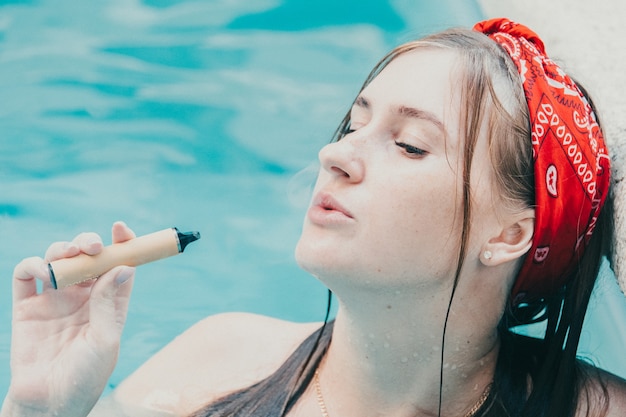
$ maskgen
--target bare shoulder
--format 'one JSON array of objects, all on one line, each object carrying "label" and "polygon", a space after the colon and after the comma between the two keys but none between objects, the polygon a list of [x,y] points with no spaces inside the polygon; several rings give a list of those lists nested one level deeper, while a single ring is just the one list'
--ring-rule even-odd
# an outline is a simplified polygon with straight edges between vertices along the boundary
[{"label": "bare shoulder", "polygon": [[579,396],[579,405],[577,415],[581,416],[618,417],[626,416],[626,380],[604,370],[595,367],[591,365],[583,365],[583,370],[588,378],[585,387],[586,391]]},{"label": "bare shoulder", "polygon": [[275,371],[307,336],[319,328],[320,323],[296,323],[248,313],[227,313],[208,317],[194,325],[162,349],[123,382],[112,395],[115,402],[130,416],[140,416],[147,410],[165,412],[174,415],[184,415],[223,395],[261,380]]}]

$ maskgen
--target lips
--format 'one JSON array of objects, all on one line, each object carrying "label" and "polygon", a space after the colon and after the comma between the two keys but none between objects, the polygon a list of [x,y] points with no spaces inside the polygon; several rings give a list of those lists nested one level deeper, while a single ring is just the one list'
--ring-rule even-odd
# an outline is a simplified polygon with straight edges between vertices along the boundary
[{"label": "lips", "polygon": [[320,225],[330,225],[344,223],[355,220],[352,214],[328,193],[319,192],[315,197],[309,210],[308,215],[309,219],[314,223]]}]

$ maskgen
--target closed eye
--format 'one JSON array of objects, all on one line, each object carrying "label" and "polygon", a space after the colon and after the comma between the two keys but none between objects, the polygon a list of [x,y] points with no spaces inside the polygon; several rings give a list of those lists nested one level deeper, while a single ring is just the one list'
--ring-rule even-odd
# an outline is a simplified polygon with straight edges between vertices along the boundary
[{"label": "closed eye", "polygon": [[406,143],[395,141],[395,144],[401,148],[402,148],[409,154],[411,154],[417,156],[424,156],[428,154],[428,152],[424,150]]},{"label": "closed eye", "polygon": [[338,140],[340,140],[344,137],[354,132],[355,132],[356,129],[353,129],[351,125],[352,124],[349,124],[342,129],[338,138]]}]

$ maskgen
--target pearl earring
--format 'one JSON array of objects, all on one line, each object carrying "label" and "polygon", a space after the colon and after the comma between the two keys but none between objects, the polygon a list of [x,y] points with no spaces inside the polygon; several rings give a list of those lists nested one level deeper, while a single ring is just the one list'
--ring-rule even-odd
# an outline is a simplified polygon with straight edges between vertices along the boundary
[{"label": "pearl earring", "polygon": [[486,250],[485,252],[484,250],[483,256],[486,260],[490,260],[492,257],[492,253],[490,251]]}]

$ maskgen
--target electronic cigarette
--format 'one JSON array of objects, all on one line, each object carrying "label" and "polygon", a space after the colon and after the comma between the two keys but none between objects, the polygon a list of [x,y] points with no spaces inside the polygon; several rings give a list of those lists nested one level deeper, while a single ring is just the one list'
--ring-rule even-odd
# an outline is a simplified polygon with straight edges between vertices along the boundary
[{"label": "electronic cigarette", "polygon": [[50,279],[53,289],[62,288],[88,280],[96,278],[116,266],[123,265],[134,267],[182,253],[188,244],[201,238],[199,232],[180,233],[176,227],[163,230],[145,235],[123,242],[104,247],[102,251],[96,255],[81,254],[74,257],[60,259],[49,263]]}]

